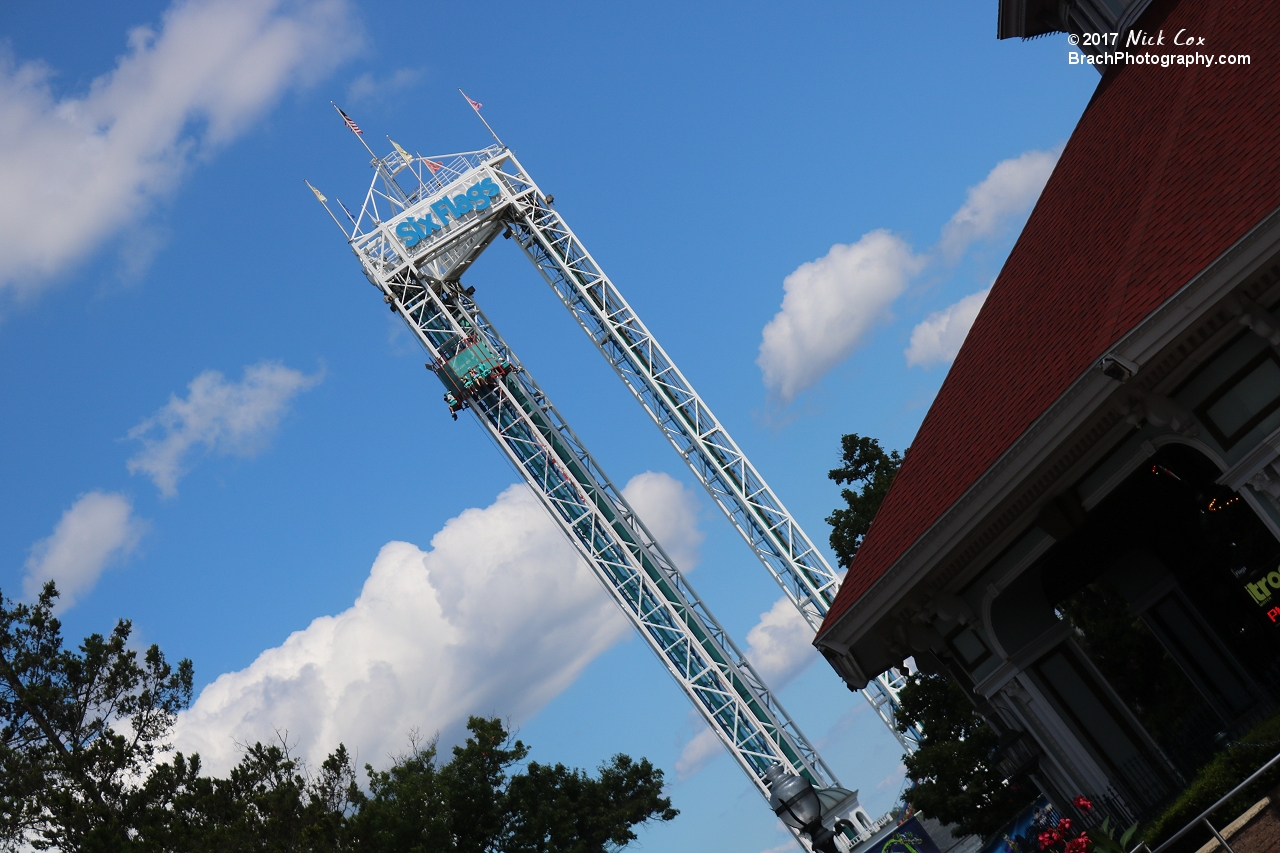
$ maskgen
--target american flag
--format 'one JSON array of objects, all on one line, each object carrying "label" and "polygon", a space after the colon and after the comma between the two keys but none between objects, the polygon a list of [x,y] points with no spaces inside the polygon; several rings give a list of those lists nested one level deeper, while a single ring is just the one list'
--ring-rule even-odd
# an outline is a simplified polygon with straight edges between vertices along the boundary
[{"label": "american flag", "polygon": [[351,131],[357,135],[362,135],[363,131],[359,127],[341,108],[336,108],[342,117],[346,125]]},{"label": "american flag", "polygon": [[422,158],[423,162],[428,168],[433,175],[443,168],[443,164],[426,158]]},{"label": "american flag", "polygon": [[476,112],[479,112],[483,105],[467,96],[463,93],[465,98]]}]

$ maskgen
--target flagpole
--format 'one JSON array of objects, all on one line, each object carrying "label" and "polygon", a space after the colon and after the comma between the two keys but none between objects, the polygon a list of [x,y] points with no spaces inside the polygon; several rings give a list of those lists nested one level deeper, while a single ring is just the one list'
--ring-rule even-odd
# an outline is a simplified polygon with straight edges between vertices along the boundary
[{"label": "flagpole", "polygon": [[[352,132],[356,135],[358,139],[375,161],[380,161],[380,159],[372,150],[364,139],[362,133],[356,133]],[[347,120],[347,118],[341,109],[337,107],[336,102],[330,101],[331,105],[339,114],[344,120],[344,124]]]},{"label": "flagpole", "polygon": [[355,231],[358,230],[358,225],[356,217],[351,212],[341,201],[341,200],[335,197],[335,199],[339,205],[344,211],[344,213],[352,223],[353,229],[352,235],[354,236]]},{"label": "flagpole", "polygon": [[462,96],[466,99],[482,122],[489,131],[499,146],[505,149],[505,145],[484,118],[476,106],[476,102],[472,101],[459,86],[458,90]]},{"label": "flagpole", "polygon": [[322,205],[326,211],[344,234],[348,240],[352,239],[352,235],[347,232],[336,217],[328,207],[326,201],[322,200],[322,197],[318,190],[304,178],[304,184],[315,194],[317,199]]},{"label": "flagpole", "polygon": [[[401,157],[405,166],[412,169],[413,163],[415,158],[406,150],[387,135],[385,137]],[[416,177],[418,173],[414,173]]]}]

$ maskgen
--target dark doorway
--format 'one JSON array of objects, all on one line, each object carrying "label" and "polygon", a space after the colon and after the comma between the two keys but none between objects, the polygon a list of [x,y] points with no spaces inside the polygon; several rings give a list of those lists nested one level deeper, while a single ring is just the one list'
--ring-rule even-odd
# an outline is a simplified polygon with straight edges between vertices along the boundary
[{"label": "dark doorway", "polygon": [[1088,514],[1083,523],[1048,553],[1040,565],[1046,598],[1061,618],[1071,622],[1076,643],[1183,777],[1190,777],[1223,746],[1275,710],[1280,683],[1280,544],[1240,496],[1215,483],[1220,472],[1212,462],[1189,446],[1173,445],[1161,449]]}]

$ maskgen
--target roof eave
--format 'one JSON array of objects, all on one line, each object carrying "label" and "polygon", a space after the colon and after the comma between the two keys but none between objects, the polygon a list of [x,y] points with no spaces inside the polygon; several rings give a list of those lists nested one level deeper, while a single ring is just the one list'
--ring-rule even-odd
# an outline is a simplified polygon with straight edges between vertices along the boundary
[{"label": "roof eave", "polygon": [[[874,661],[850,655],[855,646],[903,605],[909,596],[920,597],[922,584],[928,583],[925,596],[947,589],[973,573],[956,571],[947,577],[937,577],[937,570],[968,550],[968,563],[980,565],[1026,528],[1041,506],[1061,491],[1056,479],[1041,483],[1039,490],[1009,507],[1020,490],[1027,491],[1030,476],[1041,472],[1067,440],[1109,408],[1108,399],[1121,389],[1121,383],[1103,374],[1094,363],[1047,409],[1020,436],[871,586],[840,615],[826,623],[813,642],[828,658],[853,658],[858,677],[874,675],[898,661]],[[1103,355],[1118,355],[1142,368],[1249,276],[1261,261],[1280,253],[1280,211],[1276,209],[1121,338]],[[998,527],[1003,534],[989,532]]]},{"label": "roof eave", "polygon": [[1066,24],[1062,17],[1059,0],[1000,0],[998,6],[997,39],[1020,38],[1032,38],[1054,32],[1066,32]]}]

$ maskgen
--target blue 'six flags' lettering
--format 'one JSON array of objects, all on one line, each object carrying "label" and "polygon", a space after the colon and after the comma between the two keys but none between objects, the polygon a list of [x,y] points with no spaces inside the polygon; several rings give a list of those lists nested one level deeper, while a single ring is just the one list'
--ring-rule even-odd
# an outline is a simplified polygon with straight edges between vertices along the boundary
[{"label": "blue 'six flags' lettering", "polygon": [[441,229],[451,219],[458,220],[465,214],[473,210],[484,210],[490,205],[489,199],[500,194],[500,189],[491,178],[487,177],[468,189],[465,194],[460,194],[451,199],[445,197],[431,205],[431,209],[439,218],[439,223],[429,214],[419,217],[410,216],[396,226],[395,233],[403,242],[406,248],[410,248]]}]

